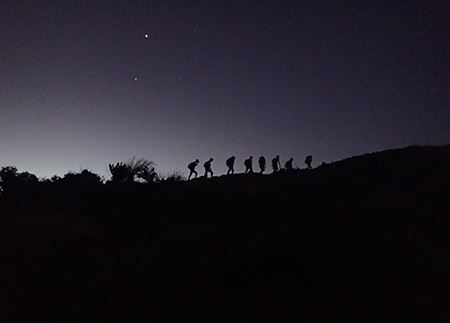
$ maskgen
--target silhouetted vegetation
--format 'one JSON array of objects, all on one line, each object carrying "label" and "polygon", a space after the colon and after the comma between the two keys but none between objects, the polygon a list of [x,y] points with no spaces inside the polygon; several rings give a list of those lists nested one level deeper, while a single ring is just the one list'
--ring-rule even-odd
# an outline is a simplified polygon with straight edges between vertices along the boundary
[{"label": "silhouetted vegetation", "polygon": [[186,179],[184,175],[183,175],[179,172],[173,172],[164,176],[160,176],[159,182],[162,183],[176,183],[187,180]]},{"label": "silhouetted vegetation", "polygon": [[132,160],[126,163],[121,162],[116,164],[109,164],[109,168],[111,175],[111,181],[120,183],[127,182],[133,182],[140,181],[146,183],[154,183],[158,181],[158,175],[155,169],[155,164],[151,161],[143,159],[139,159],[133,158]]},{"label": "silhouetted vegetation", "polygon": [[186,181],[181,174],[158,175],[142,182],[138,176],[106,181],[88,170],[43,180],[10,166],[0,169],[0,270],[3,274],[0,284],[0,314],[7,322],[115,322],[178,321],[337,322],[445,322],[450,316],[450,200],[450,146],[436,147],[410,147],[357,156],[315,168],[251,175],[240,174]]}]

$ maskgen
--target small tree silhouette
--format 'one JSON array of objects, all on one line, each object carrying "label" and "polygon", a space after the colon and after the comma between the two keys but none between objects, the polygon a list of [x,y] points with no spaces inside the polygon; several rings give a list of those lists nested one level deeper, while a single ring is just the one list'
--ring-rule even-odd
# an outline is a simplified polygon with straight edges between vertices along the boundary
[{"label": "small tree silhouette", "polygon": [[156,171],[154,162],[143,159],[136,159],[135,156],[132,160],[126,163],[121,162],[115,164],[109,164],[109,169],[112,176],[111,181],[119,183],[128,182],[136,182],[155,183],[159,181],[159,177]]},{"label": "small tree silhouette", "polygon": [[124,182],[128,182],[133,181],[133,177],[131,169],[126,164],[122,163],[116,163],[115,165],[111,164],[109,164],[109,169],[112,177],[111,180],[113,182],[120,182],[118,183]]},{"label": "small tree silhouette", "polygon": [[0,208],[4,209],[13,208],[16,210],[26,207],[37,201],[36,199],[38,191],[39,181],[35,175],[27,172],[19,173],[16,167],[12,166],[7,166],[0,169]]},{"label": "small tree silhouette", "polygon": [[[66,184],[81,186],[91,186],[100,184],[104,181],[103,180],[101,176],[90,171],[86,169],[83,169],[80,173],[76,173],[70,172],[64,175],[65,176],[61,179],[56,179],[56,180]],[[53,176],[52,179],[54,178]]]},{"label": "small tree silhouette", "polygon": [[5,166],[7,167],[3,167],[0,171],[0,192],[2,192],[6,190],[11,187],[15,186],[18,182],[19,181],[18,176],[17,168],[13,166]]},{"label": "small tree silhouette", "polygon": [[38,182],[38,178],[35,175],[28,172],[19,173],[15,166],[7,166],[0,169],[0,192],[11,191],[19,190],[24,187]]}]

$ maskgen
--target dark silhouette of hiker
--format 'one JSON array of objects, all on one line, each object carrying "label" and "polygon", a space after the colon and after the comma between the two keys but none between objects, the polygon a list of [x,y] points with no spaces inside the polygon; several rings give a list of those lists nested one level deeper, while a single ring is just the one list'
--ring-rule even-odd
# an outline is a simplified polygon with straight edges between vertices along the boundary
[{"label": "dark silhouette of hiker", "polygon": [[208,173],[210,173],[212,178],[213,176],[213,172],[211,168],[211,163],[213,160],[213,158],[211,158],[206,162],[204,163],[205,173],[205,178],[209,177],[208,176]]},{"label": "dark silhouette of hiker", "polygon": [[234,168],[235,156],[232,156],[226,160],[226,165],[228,168],[227,175],[232,174],[234,174]]},{"label": "dark silhouette of hiker", "polygon": [[311,162],[312,164],[312,155],[308,155],[305,159],[305,164],[306,164],[308,169],[312,169]]},{"label": "dark silhouette of hiker", "polygon": [[285,169],[288,171],[292,171],[293,169],[292,162],[293,164],[293,158],[290,158],[285,164]]},{"label": "dark silhouette of hiker", "polygon": [[246,168],[245,171],[245,173],[253,173],[252,162],[252,158],[254,157],[250,156],[249,158],[245,160],[244,164]]},{"label": "dark silhouette of hiker", "polygon": [[272,159],[272,165],[273,173],[278,172],[279,168],[281,167],[280,160],[280,156],[278,155]]},{"label": "dark silhouette of hiker", "polygon": [[196,170],[195,169],[198,164],[199,164],[199,160],[197,158],[196,160],[188,164],[188,168],[190,171],[190,173],[188,177],[188,179],[189,181],[193,173],[194,175],[195,173],[195,178],[196,178],[198,174]]},{"label": "dark silhouette of hiker", "polygon": [[260,170],[261,175],[265,170],[266,166],[266,160],[264,156],[261,156],[258,161],[259,166]]}]

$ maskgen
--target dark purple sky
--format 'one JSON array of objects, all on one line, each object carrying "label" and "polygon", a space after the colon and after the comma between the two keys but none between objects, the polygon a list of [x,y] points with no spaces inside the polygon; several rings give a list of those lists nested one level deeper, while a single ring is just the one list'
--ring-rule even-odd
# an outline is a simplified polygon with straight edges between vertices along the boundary
[{"label": "dark purple sky", "polygon": [[283,162],[293,156],[295,166],[303,166],[304,157],[312,153],[315,165],[369,152],[418,144],[450,144],[450,6],[448,1],[249,1],[200,0],[196,1],[152,0],[10,1],[0,0],[0,166],[13,165],[42,177],[87,169],[106,176],[108,163],[128,160],[135,156],[155,161],[160,172],[187,171],[186,166],[191,160],[214,157],[213,169],[219,174],[225,173],[225,158],[236,155],[236,171],[244,171],[243,160],[249,156],[265,155],[268,160],[278,153]]}]

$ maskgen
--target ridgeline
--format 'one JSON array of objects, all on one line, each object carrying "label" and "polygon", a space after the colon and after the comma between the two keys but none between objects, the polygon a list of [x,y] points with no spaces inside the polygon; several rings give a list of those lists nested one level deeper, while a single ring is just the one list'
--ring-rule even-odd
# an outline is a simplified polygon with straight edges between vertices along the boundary
[{"label": "ridgeline", "polygon": [[0,197],[0,316],[4,322],[343,322],[444,322],[450,319],[450,146],[414,146],[353,157],[309,170],[286,171],[273,174],[240,174],[187,181],[168,181],[156,184],[126,183],[113,185],[74,182],[55,185],[48,183],[18,189]]}]

